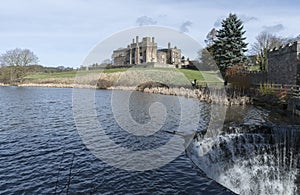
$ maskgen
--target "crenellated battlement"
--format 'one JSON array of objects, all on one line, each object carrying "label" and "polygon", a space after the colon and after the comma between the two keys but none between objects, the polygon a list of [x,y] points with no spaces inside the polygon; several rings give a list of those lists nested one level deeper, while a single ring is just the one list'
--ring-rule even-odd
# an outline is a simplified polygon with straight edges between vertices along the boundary
[{"label": "crenellated battlement", "polygon": [[279,48],[275,48],[270,50],[268,50],[268,80],[273,83],[284,84],[299,85],[300,83],[300,54],[299,56],[300,50],[300,41],[295,41],[295,42],[280,46]]},{"label": "crenellated battlement", "polygon": [[288,53],[299,53],[300,51],[300,41],[294,41],[296,42],[285,44],[287,45],[281,45],[280,47],[276,47],[272,49],[268,50],[268,55],[284,55]]}]

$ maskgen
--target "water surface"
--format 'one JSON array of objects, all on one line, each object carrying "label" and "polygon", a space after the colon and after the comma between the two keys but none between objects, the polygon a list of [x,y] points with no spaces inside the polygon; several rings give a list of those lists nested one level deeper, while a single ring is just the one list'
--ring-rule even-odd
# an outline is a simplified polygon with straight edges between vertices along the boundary
[{"label": "water surface", "polygon": [[[1,119],[0,124],[0,194],[17,194],[24,193],[29,194],[78,192],[87,193],[116,194],[136,193],[141,194],[149,193],[162,194],[231,194],[228,190],[205,176],[198,168],[194,166],[184,153],[170,163],[158,169],[143,172],[127,171],[110,166],[97,158],[86,148],[78,134],[73,117],[72,106],[72,89],[38,88],[6,87],[0,87],[0,115]],[[104,121],[106,125],[106,130],[113,140],[126,146],[147,148],[153,145],[163,144],[166,140],[159,138],[155,144],[155,137],[147,141],[143,138],[143,142],[134,138],[123,132],[114,120],[110,107],[110,101],[111,91],[96,90],[97,108],[99,116],[105,116]],[[176,124],[170,118],[169,122],[170,126],[164,127],[172,129]],[[172,134],[164,133],[166,139]],[[147,121],[147,113],[142,116]],[[166,97],[158,96],[156,98],[161,99]],[[168,97],[176,101],[174,97]],[[137,120],[143,121],[139,117]],[[160,133],[155,136],[163,135]],[[147,95],[139,94],[146,97]]]},{"label": "water surface", "polygon": [[[107,164],[93,155],[86,147],[78,133],[74,120],[72,106],[72,89],[38,88],[6,87],[0,87],[0,185],[0,194],[30,194],[69,193],[129,194],[133,193],[142,194],[148,193],[159,194],[233,194],[213,180],[208,178],[201,168],[194,165],[184,152],[174,160],[158,169],[141,172],[137,171],[126,171]],[[167,109],[167,115],[166,120],[159,131],[152,135],[147,137],[134,136],[122,129],[114,119],[114,114],[111,108],[111,91],[96,90],[95,94],[97,115],[107,134],[115,143],[135,151],[160,147],[169,141],[173,135],[165,132],[165,130],[177,130],[179,123],[180,103],[178,97],[139,93],[135,93],[131,96],[130,113],[133,119],[142,125],[150,121],[149,109],[152,103],[159,102],[165,105]],[[239,124],[299,124],[299,117],[283,116],[264,109],[251,106],[234,106],[227,110],[226,124],[234,123]],[[210,105],[203,103],[199,103],[201,112],[198,126],[195,130],[200,131],[207,128],[210,118]],[[188,104],[197,100],[180,97],[182,102],[186,100]],[[107,152],[107,156],[113,155]]]}]

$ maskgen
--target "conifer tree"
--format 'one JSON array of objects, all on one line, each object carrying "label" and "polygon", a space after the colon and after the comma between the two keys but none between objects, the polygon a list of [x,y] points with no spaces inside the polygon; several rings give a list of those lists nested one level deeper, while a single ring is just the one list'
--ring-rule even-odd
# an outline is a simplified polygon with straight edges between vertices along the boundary
[{"label": "conifer tree", "polygon": [[229,14],[229,17],[222,21],[222,28],[217,31],[216,38],[214,41],[213,47],[214,53],[213,51],[213,56],[223,76],[225,76],[226,69],[234,65],[241,64],[247,61],[247,57],[243,54],[248,50],[246,48],[248,44],[244,42],[246,38],[243,36],[245,32],[243,29],[243,24],[241,20],[234,14]]}]

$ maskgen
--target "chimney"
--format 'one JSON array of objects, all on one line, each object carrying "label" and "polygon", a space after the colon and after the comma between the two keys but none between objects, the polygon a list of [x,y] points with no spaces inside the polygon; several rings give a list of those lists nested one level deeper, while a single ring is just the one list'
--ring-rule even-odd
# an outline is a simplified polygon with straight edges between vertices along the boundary
[{"label": "chimney", "polygon": [[153,44],[155,40],[153,36],[152,39]]},{"label": "chimney", "polygon": [[138,42],[139,36],[136,36],[136,42],[138,45],[139,40]]},{"label": "chimney", "polygon": [[134,43],[134,39],[132,39],[132,43]]},{"label": "chimney", "polygon": [[172,48],[171,47],[171,43],[169,41],[168,43],[168,49]]}]

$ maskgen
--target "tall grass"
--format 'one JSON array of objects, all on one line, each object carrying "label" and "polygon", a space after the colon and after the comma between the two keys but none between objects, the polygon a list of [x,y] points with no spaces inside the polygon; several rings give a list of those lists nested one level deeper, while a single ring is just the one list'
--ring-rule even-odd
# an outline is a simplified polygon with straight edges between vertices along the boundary
[{"label": "tall grass", "polygon": [[272,84],[268,83],[263,83],[265,84],[260,84],[259,91],[260,94],[263,95],[274,95],[274,86]]}]

